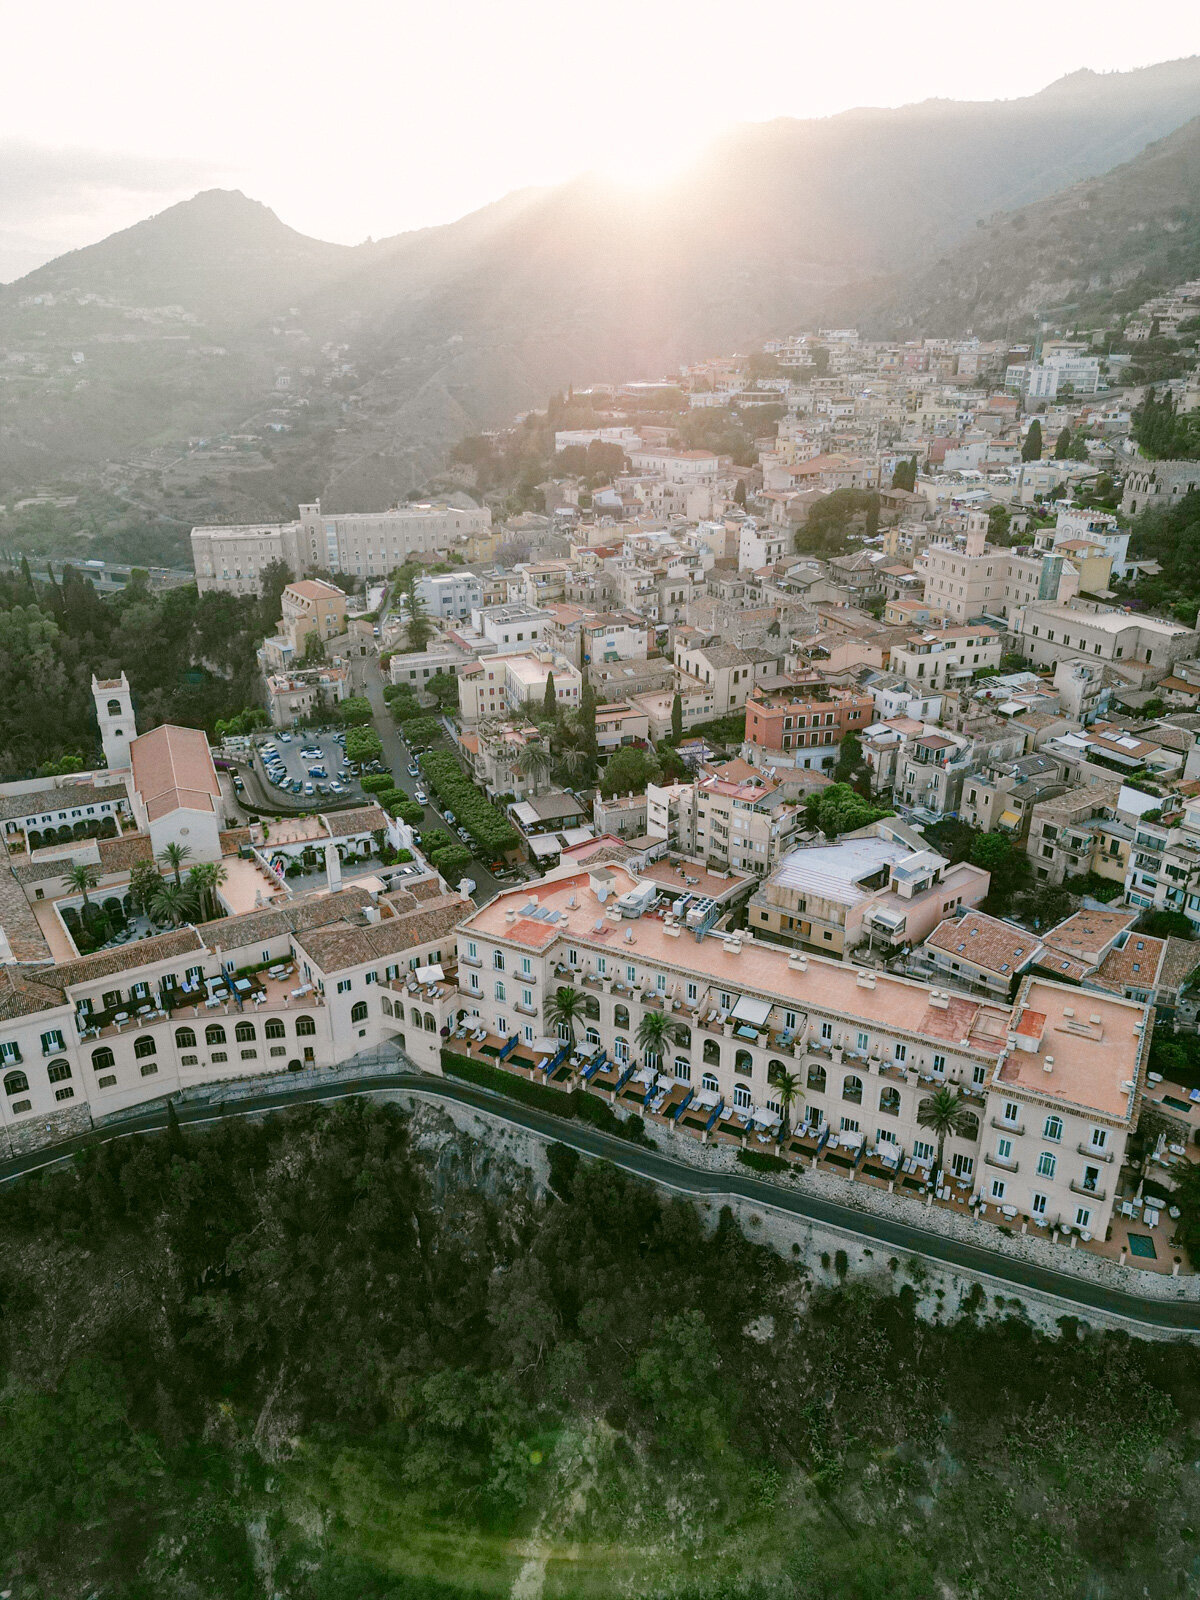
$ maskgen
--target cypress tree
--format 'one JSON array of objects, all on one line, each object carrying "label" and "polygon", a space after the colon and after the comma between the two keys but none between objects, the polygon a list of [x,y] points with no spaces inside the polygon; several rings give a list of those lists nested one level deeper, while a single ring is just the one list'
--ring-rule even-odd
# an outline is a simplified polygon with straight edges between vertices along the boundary
[{"label": "cypress tree", "polygon": [[1042,431],[1040,420],[1035,417],[1031,423],[1022,450],[1022,462],[1036,461],[1041,459],[1043,450]]},{"label": "cypress tree", "polygon": [[1070,455],[1072,437],[1069,427],[1064,427],[1057,438],[1055,448],[1055,460],[1061,460],[1068,459]]},{"label": "cypress tree", "polygon": [[680,692],[677,690],[674,695],[671,710],[671,733],[672,741],[677,744],[681,740],[683,732],[683,724],[682,705]]},{"label": "cypress tree", "polygon": [[557,709],[556,692],[553,671],[548,672],[545,688],[543,706],[544,711],[547,716],[557,716]]}]

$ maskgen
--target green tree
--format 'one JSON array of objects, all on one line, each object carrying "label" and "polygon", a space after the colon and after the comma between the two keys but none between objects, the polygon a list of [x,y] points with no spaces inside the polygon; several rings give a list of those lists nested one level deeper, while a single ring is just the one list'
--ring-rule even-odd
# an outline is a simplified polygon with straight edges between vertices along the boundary
[{"label": "green tree", "polygon": [[366,726],[373,722],[373,709],[367,696],[358,695],[348,697],[339,703],[336,709],[338,721],[345,727]]},{"label": "green tree", "polygon": [[988,521],[988,540],[997,544],[1007,540],[1011,523],[1011,513],[1007,507],[999,504],[990,507]]},{"label": "green tree", "polygon": [[665,1011],[646,1009],[641,1017],[636,1032],[636,1041],[647,1057],[654,1057],[661,1064],[665,1059],[667,1049],[673,1044],[680,1044],[684,1036],[682,1029]]},{"label": "green tree", "polygon": [[360,764],[377,760],[382,756],[383,750],[381,739],[373,727],[352,727],[347,731],[344,747],[347,760]]},{"label": "green tree", "polygon": [[578,990],[566,985],[560,985],[555,990],[548,1006],[546,1015],[548,1024],[556,1029],[566,1028],[572,1049],[576,1042],[576,1023],[580,1022],[584,1014],[584,999]]},{"label": "green tree", "polygon": [[1070,428],[1064,426],[1057,437],[1053,456],[1057,460],[1064,460],[1069,458],[1071,447],[1072,437]]},{"label": "green tree", "polygon": [[891,485],[893,489],[903,490],[911,493],[915,491],[917,464],[915,457],[911,457],[898,461],[893,473]]},{"label": "green tree", "polygon": [[781,1143],[786,1142],[791,1130],[791,1119],[794,1106],[805,1099],[801,1074],[777,1064],[769,1074],[769,1082],[775,1090],[782,1116],[782,1120],[779,1139]]},{"label": "green tree", "polygon": [[558,709],[553,671],[549,670],[547,676],[543,700],[543,712],[548,717],[557,717]]},{"label": "green tree", "polygon": [[1043,451],[1042,429],[1040,421],[1036,416],[1029,426],[1022,449],[1022,461],[1027,462],[1041,460]]},{"label": "green tree", "polygon": [[425,648],[434,630],[424,602],[416,588],[417,578],[413,575],[406,590],[406,596],[408,608],[408,621],[406,631],[407,646],[410,651],[417,652]]},{"label": "green tree", "polygon": [[68,868],[65,876],[70,887],[76,892],[82,895],[85,913],[92,907],[88,892],[96,886],[97,879],[94,868],[82,863],[72,863]]},{"label": "green tree", "polygon": [[176,888],[181,888],[182,881],[180,868],[183,862],[191,857],[192,853],[190,847],[174,841],[170,841],[159,854],[158,859],[166,865],[170,867],[173,873]]},{"label": "green tree", "polygon": [[677,689],[673,696],[671,710],[671,741],[677,745],[683,736],[683,715],[681,694]]},{"label": "green tree", "polygon": [[734,502],[740,507],[745,508],[747,501],[747,495],[745,483],[743,479],[739,477],[735,486],[734,493]]},{"label": "green tree", "polygon": [[516,770],[529,782],[534,796],[538,794],[541,785],[549,775],[553,764],[551,752],[543,745],[531,741],[524,746],[516,760]]},{"label": "green tree", "polygon": [[987,871],[991,878],[988,899],[989,909],[1005,910],[1014,894],[1029,877],[1029,862],[1024,852],[1014,847],[1012,840],[1005,833],[989,832],[977,836],[971,846],[970,859],[973,864]]},{"label": "green tree", "polygon": [[863,750],[861,740],[857,733],[850,731],[843,736],[833,774],[836,783],[849,784],[861,792],[865,785],[869,784],[870,772]]},{"label": "green tree", "polygon": [[1181,1211],[1175,1225],[1175,1238],[1186,1251],[1193,1270],[1200,1270],[1200,1164],[1180,1161],[1175,1170],[1175,1187],[1172,1193],[1172,1203]]},{"label": "green tree", "polygon": [[810,827],[819,828],[830,840],[845,833],[857,831],[890,814],[889,808],[873,806],[856,793],[847,783],[835,783],[813,793],[805,802],[806,817]]},{"label": "green tree", "polygon": [[609,760],[601,777],[601,790],[606,795],[636,793],[644,793],[647,783],[657,783],[661,776],[661,769],[654,752],[633,746],[629,746],[616,751]]},{"label": "green tree", "polygon": [[936,1169],[939,1173],[944,1167],[944,1149],[946,1137],[962,1131],[970,1111],[957,1089],[942,1086],[918,1104],[917,1119],[920,1126],[936,1134],[938,1141]]},{"label": "green tree", "polygon": [[157,921],[169,921],[173,927],[180,927],[193,912],[194,904],[192,896],[181,882],[161,882],[150,909]]},{"label": "green tree", "polygon": [[139,861],[134,863],[130,871],[129,892],[133,905],[144,914],[148,914],[161,885],[162,879],[158,868],[153,861]]}]

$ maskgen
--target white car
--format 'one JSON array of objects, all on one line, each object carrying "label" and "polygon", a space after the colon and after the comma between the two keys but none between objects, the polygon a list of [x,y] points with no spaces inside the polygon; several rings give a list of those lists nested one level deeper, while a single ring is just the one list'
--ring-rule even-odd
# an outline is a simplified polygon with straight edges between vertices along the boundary
[{"label": "white car", "polygon": [[417,789],[414,796],[415,800],[419,803],[423,805],[427,804],[428,800],[427,794],[422,789]]}]

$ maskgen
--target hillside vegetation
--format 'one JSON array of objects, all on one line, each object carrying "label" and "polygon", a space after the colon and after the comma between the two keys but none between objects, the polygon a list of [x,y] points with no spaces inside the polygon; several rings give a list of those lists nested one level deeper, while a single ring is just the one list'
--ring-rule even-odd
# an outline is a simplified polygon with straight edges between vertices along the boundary
[{"label": "hillside vegetation", "polygon": [[796,330],[856,291],[923,266],[996,209],[1023,205],[1123,162],[1200,112],[1200,58],[1120,74],[1077,73],[1019,101],[983,103],[933,101],[903,108],[743,126],[722,137],[686,174],[646,192],[587,176],[551,189],[521,191],[452,224],[346,249],[303,238],[245,196],[211,192],[0,288],[0,350],[10,353],[0,396],[0,494],[46,480],[91,479],[104,461],[121,463],[122,489],[180,520],[278,515],[319,494],[334,509],[371,509],[423,482],[456,439],[505,420],[571,382],[659,375],[686,360]]},{"label": "hillside vegetation", "polygon": [[430,1109],[415,1117],[362,1102],[106,1146],[83,1155],[72,1171],[26,1181],[0,1195],[0,1471],[0,1583],[17,1600],[452,1600],[507,1595],[536,1600],[613,1596],[732,1600],[924,1600],[940,1593],[999,1600],[1185,1593],[1200,1569],[1199,1379],[1193,1348],[1088,1334],[1066,1320],[1061,1341],[1037,1336],[1011,1304],[1005,1321],[981,1324],[982,1292],[940,1306],[940,1324],[915,1319],[924,1273],[880,1259],[876,1289],[838,1287],[845,1261],[793,1265],[751,1241],[724,1214],[709,1233],[694,1208],[555,1146],[548,1195]]},{"label": "hillside vegetation", "polygon": [[1064,192],[988,221],[933,267],[902,288],[869,316],[872,323],[897,329],[956,334],[970,330],[981,335],[1000,334],[1034,326],[1042,314],[1077,320],[1131,311],[1152,295],[1200,274],[1200,121],[1198,117],[1112,172],[1079,183]]}]

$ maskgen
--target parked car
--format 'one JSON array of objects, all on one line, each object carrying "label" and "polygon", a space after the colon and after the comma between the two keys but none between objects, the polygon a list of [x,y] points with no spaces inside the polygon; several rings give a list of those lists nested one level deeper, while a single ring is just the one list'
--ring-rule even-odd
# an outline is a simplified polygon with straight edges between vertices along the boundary
[{"label": "parked car", "polygon": [[419,764],[414,760],[409,763],[407,768],[407,772],[410,777],[416,777],[420,776],[421,770]]},{"label": "parked car", "polygon": [[416,801],[422,805],[428,804],[428,797],[425,791],[421,788],[417,788],[414,797]]},{"label": "parked car", "polygon": [[235,775],[233,778],[233,784],[236,791],[240,793],[244,791],[245,785],[240,776]]},{"label": "parked car", "polygon": [[315,792],[314,785],[310,782],[304,782],[303,787],[303,793],[307,796],[312,796]]},{"label": "parked car", "polygon": [[452,810],[446,809],[443,814],[446,822],[453,826],[456,822],[456,817]]},{"label": "parked car", "polygon": [[283,743],[288,743],[292,742],[293,736],[291,733],[281,732],[278,736],[279,741]]}]

